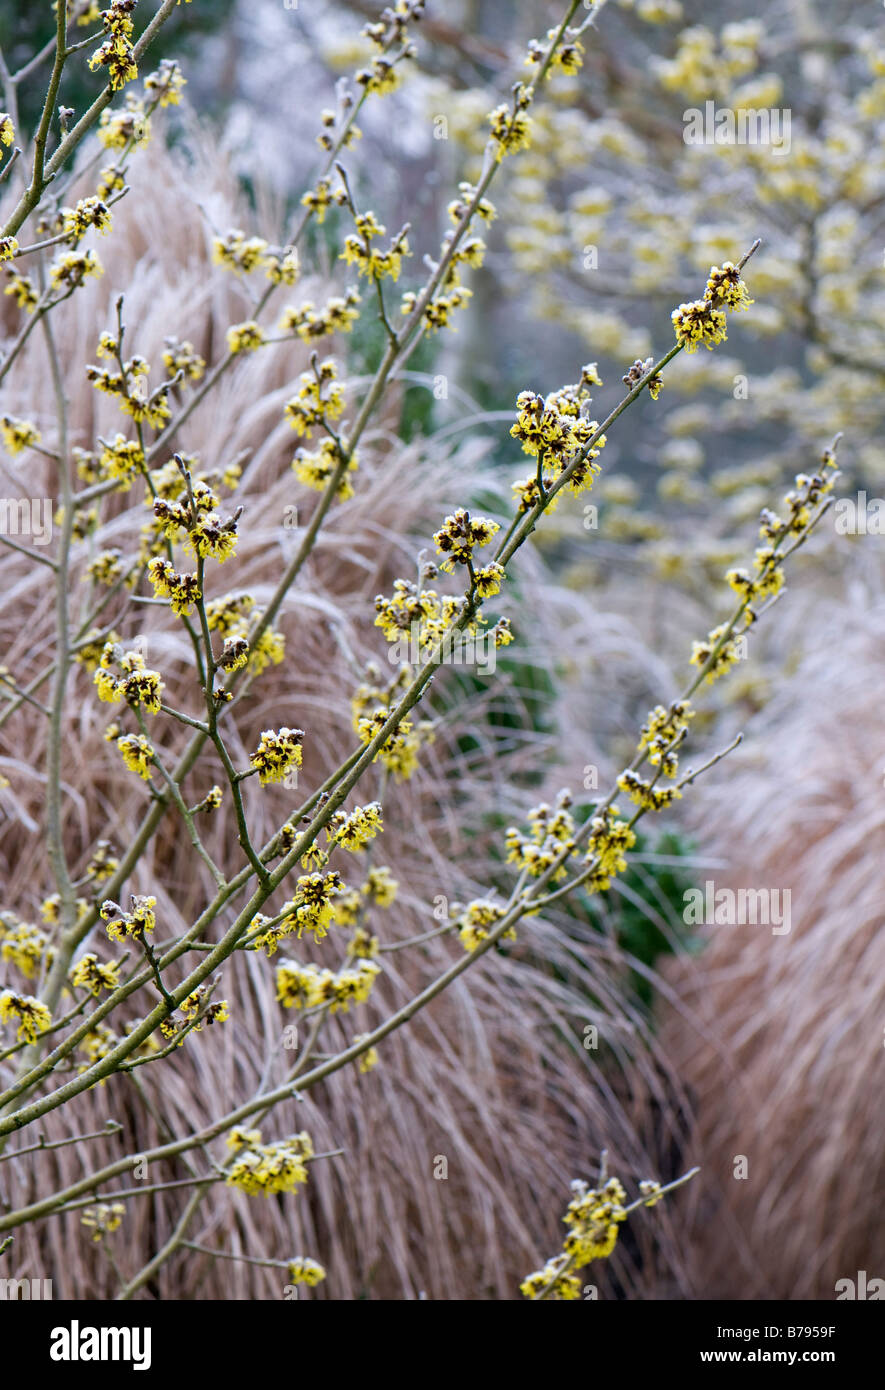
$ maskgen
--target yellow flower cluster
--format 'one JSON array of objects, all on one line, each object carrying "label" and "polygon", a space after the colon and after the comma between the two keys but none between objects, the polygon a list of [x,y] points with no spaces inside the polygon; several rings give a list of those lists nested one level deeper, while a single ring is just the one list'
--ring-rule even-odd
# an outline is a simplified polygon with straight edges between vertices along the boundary
[{"label": "yellow flower cluster", "polygon": [[69,972],[70,985],[87,989],[93,996],[98,997],[102,989],[109,992],[119,987],[118,965],[114,962],[102,963],[94,953],[85,953]]},{"label": "yellow flower cluster", "polygon": [[378,866],[370,869],[361,890],[362,894],[368,898],[377,905],[385,908],[391,906],[396,897],[399,885],[397,880],[393,878],[390,869],[386,866]]},{"label": "yellow flower cluster", "polygon": [[344,296],[332,296],[320,310],[316,310],[312,301],[306,301],[298,308],[290,307],[285,310],[280,321],[280,328],[285,333],[294,333],[303,340],[307,342],[328,336],[335,332],[349,333],[360,316],[356,306],[362,301],[356,288],[349,288]]},{"label": "yellow flower cluster", "polygon": [[258,770],[261,785],[283,781],[288,770],[302,766],[302,753],[301,742],[304,736],[304,730],[283,727],[277,731],[269,730],[263,731],[257,750],[250,757],[251,766]]},{"label": "yellow flower cluster", "polygon": [[[567,29],[563,39],[554,51],[547,74],[548,81],[555,71],[559,70],[570,76],[575,76],[583,64],[584,47],[577,35],[571,35]],[[538,66],[544,62],[557,36],[557,29],[550,29],[547,34],[546,46],[535,39],[530,41],[525,62],[527,67]]]},{"label": "yellow flower cluster", "polygon": [[[579,383],[564,386],[545,398],[529,390],[521,392],[517,399],[517,418],[510,431],[511,436],[519,440],[525,453],[538,458],[545,493],[567,469],[572,468],[567,486],[569,491],[577,495],[589,489],[601,468],[596,461],[607,440],[603,433],[589,446],[600,425],[587,414],[591,398],[588,386],[599,383],[595,362],[584,366]],[[537,472],[512,484],[521,512],[527,511],[541,500]]]},{"label": "yellow flower cluster", "polygon": [[107,924],[107,934],[110,939],[122,942],[129,938],[139,939],[154,931],[156,924],[154,909],[156,905],[156,896],[134,895],[130,898],[131,906],[130,911],[126,912],[112,900],[105,900],[100,906],[100,916]]},{"label": "yellow flower cluster", "polygon": [[[201,1031],[204,1023],[211,1025],[226,1021],[229,1017],[229,1002],[225,1000],[206,1003],[207,990],[206,986],[200,986],[182,1001],[178,1008],[188,1024],[192,1025],[192,1031]],[[199,1016],[202,1010],[202,1017]]]},{"label": "yellow flower cluster", "polygon": [[[281,921],[255,938],[254,943],[256,947],[265,949],[268,956],[274,955],[280,940],[294,934],[300,939],[305,931],[312,933],[316,941],[322,940],[328,933],[330,925],[336,918],[336,903],[339,895],[345,891],[337,871],[330,871],[326,874],[314,873],[298,877],[295,896],[281,909]],[[264,918],[257,923],[263,927]]]},{"label": "yellow flower cluster", "polygon": [[174,377],[181,373],[184,379],[195,382],[201,379],[205,371],[205,359],[197,353],[192,343],[187,340],[181,341],[173,337],[166,338],[166,345],[162,358],[165,369],[170,376]]},{"label": "yellow flower cluster", "polygon": [[11,455],[17,455],[27,447],[31,447],[40,442],[41,433],[32,422],[4,414],[0,419],[0,431],[6,451]]},{"label": "yellow flower cluster", "polygon": [[[467,952],[471,951],[487,937],[490,929],[504,914],[504,909],[486,899],[477,899],[469,903],[456,923],[460,941]],[[502,939],[516,939],[515,929],[511,928],[502,934]]]},{"label": "yellow flower cluster", "polygon": [[350,234],[345,238],[344,249],[340,256],[346,263],[356,265],[360,274],[377,281],[389,276],[394,282],[399,278],[403,257],[410,254],[406,235],[402,232],[392,239],[387,249],[382,250],[372,246],[372,241],[385,234],[386,228],[377,221],[372,211],[357,216],[355,220],[357,234]]},{"label": "yellow flower cluster", "polygon": [[206,483],[196,482],[192,485],[193,504],[167,500],[159,496],[153,503],[153,512],[167,539],[174,541],[183,540],[185,550],[201,559],[212,558],[222,564],[235,554],[237,543],[237,525],[239,513],[223,521],[215,509],[221,504],[217,495]]},{"label": "yellow flower cluster", "polygon": [[230,327],[227,331],[227,342],[229,352],[234,355],[246,352],[254,352],[264,344],[266,336],[264,329],[254,320],[248,320]]},{"label": "yellow flower cluster", "polygon": [[[375,599],[376,617],[375,622],[389,642],[397,642],[405,636],[415,637],[419,650],[428,650],[450,627],[460,607],[460,600],[455,596],[441,596],[434,590],[420,588],[412,581],[395,579],[392,597],[377,595]],[[477,628],[476,624],[471,624],[468,630],[475,634]]]},{"label": "yellow flower cluster", "polygon": [[[141,355],[136,355],[123,363],[121,372],[113,372],[109,369],[91,364],[85,369],[87,378],[97,390],[117,398],[120,410],[139,423],[143,421],[155,429],[160,429],[172,418],[168,400],[168,383],[163,383],[150,393],[147,382],[151,366]],[[118,358],[121,345],[111,333],[102,333],[96,353],[99,357]]]},{"label": "yellow flower cluster", "polygon": [[570,1184],[574,1194],[567,1208],[564,1221],[570,1228],[563,1242],[562,1253],[548,1261],[544,1268],[529,1275],[520,1286],[520,1290],[528,1299],[548,1298],[554,1301],[575,1300],[581,1297],[581,1283],[573,1271],[587,1265],[592,1261],[610,1256],[616,1244],[620,1225],[629,1214],[623,1205],[627,1196],[620,1181],[613,1177],[598,1190],[579,1180]]},{"label": "yellow flower cluster", "polygon": [[51,1024],[51,1013],[48,1007],[38,999],[32,996],[16,994],[13,990],[8,989],[0,993],[0,1023],[16,1019],[18,1020],[17,1040],[31,1044],[36,1041],[38,1034],[46,1030]]},{"label": "yellow flower cluster", "polygon": [[382,809],[380,802],[375,801],[361,807],[357,807],[350,813],[340,810],[334,814],[327,828],[327,839],[352,852],[360,851],[383,830]]},{"label": "yellow flower cluster", "polygon": [[240,1188],[249,1195],[262,1195],[266,1197],[280,1193],[294,1191],[307,1181],[307,1162],[313,1157],[314,1149],[309,1135],[305,1131],[288,1139],[265,1145],[261,1144],[260,1131],[245,1131],[233,1129],[226,1142],[232,1149],[240,1149],[246,1146],[246,1152],[240,1155],[232,1165],[227,1178],[228,1185]]},{"label": "yellow flower cluster", "polygon": [[248,274],[262,266],[269,248],[267,242],[261,237],[246,238],[242,230],[235,229],[230,231],[223,237],[216,236],[213,240],[213,262],[233,271]]},{"label": "yellow flower cluster", "polygon": [[[142,654],[136,650],[123,651],[115,641],[109,640],[104,646],[94,678],[100,699],[112,704],[124,698],[132,708],[142,707],[149,713],[156,714],[160,710],[163,682],[158,672],[146,668]],[[115,677],[111,668],[116,665],[123,674]]]},{"label": "yellow flower cluster", "polygon": [[638,751],[646,751],[649,761],[655,766],[660,766],[667,777],[674,777],[678,767],[678,758],[674,747],[682,739],[695,712],[688,701],[675,701],[667,709],[660,705],[650,711],[641,729]]},{"label": "yellow flower cluster", "polygon": [[300,1256],[288,1262],[287,1270],[290,1282],[295,1285],[302,1283],[312,1288],[326,1278],[326,1272],[323,1266],[311,1258],[304,1256]]},{"label": "yellow flower cluster", "polygon": [[325,219],[326,213],[331,206],[344,206],[347,201],[346,189],[340,188],[333,192],[329,178],[322,177],[318,181],[315,188],[305,193],[301,200],[301,204],[305,207],[316,217],[318,224],[322,225]]},{"label": "yellow flower cluster", "polygon": [[593,870],[585,885],[588,892],[606,891],[610,886],[610,879],[627,868],[625,854],[634,846],[636,839],[635,833],[624,820],[617,819],[618,806],[609,806],[591,820],[591,831],[587,844],[586,858],[593,866]]},{"label": "yellow flower cluster", "polygon": [[[342,463],[342,454],[338,443],[330,438],[324,438],[315,452],[298,449],[292,462],[292,468],[302,485],[323,492]],[[356,453],[351,453],[347,460],[347,464],[336,488],[337,500],[346,500],[355,495],[347,474],[357,471],[359,465]]]},{"label": "yellow flower cluster", "polygon": [[494,143],[496,161],[531,146],[531,122],[525,112],[531,103],[533,92],[532,88],[521,83],[517,86],[511,106],[502,103],[490,112],[487,118],[491,127],[491,138]]},{"label": "yellow flower cluster", "polygon": [[[440,294],[428,302],[422,310],[422,319],[425,329],[429,332],[435,332],[449,324],[452,314],[457,310],[466,306],[472,296],[472,291],[462,286],[456,286],[449,294]],[[401,312],[403,316],[410,316],[417,306],[418,297],[412,290],[403,295],[401,303]]]},{"label": "yellow flower cluster", "polygon": [[660,811],[677,799],[681,799],[682,792],[675,786],[659,788],[628,768],[618,778],[617,785],[640,807],[644,810]]},{"label": "yellow flower cluster", "polygon": [[91,196],[84,199],[79,200],[74,208],[63,207],[60,213],[61,231],[65,238],[75,248],[92,226],[101,234],[106,234],[112,229],[112,217],[105,203],[96,196]]},{"label": "yellow flower cluster", "polygon": [[28,980],[33,978],[44,965],[48,968],[51,964],[55,953],[47,935],[37,926],[21,921],[9,913],[0,918],[0,958],[14,964]]},{"label": "yellow flower cluster", "polygon": [[[530,827],[528,837],[512,826],[507,829],[505,837],[506,860],[537,878],[554,864],[564,851],[569,852],[575,848],[575,823],[570,811],[572,800],[570,793],[564,789],[559,794],[554,808],[543,802],[531,809],[527,817]],[[553,875],[554,882],[563,877],[566,871],[564,864]]]},{"label": "yellow flower cluster", "polygon": [[147,76],[144,80],[145,97],[162,109],[172,105],[179,105],[182,91],[187,82],[177,61],[173,59],[162,59],[157,70]]},{"label": "yellow flower cluster", "polygon": [[335,972],[312,964],[301,965],[295,962],[282,962],[277,971],[277,998],[283,1007],[308,1008],[324,1005],[333,1013],[339,1010],[348,1011],[350,1004],[367,1000],[377,977],[381,972],[380,966],[372,960],[360,958],[358,965]]},{"label": "yellow flower cluster", "polygon": [[472,563],[474,551],[488,544],[500,529],[499,524],[488,518],[482,517],[472,518],[466,509],[460,507],[455,513],[446,517],[443,526],[433,536],[438,552],[445,557],[440,563],[440,568],[445,571],[452,571],[456,563],[466,565]]},{"label": "yellow flower cluster", "polygon": [[117,548],[112,548],[99,553],[87,566],[87,572],[94,583],[112,586],[122,573],[122,552]]},{"label": "yellow flower cluster", "polygon": [[[99,141],[107,149],[124,151],[146,145],[151,137],[151,125],[142,101],[131,92],[126,97],[126,107],[122,110],[105,110],[100,119],[98,135]],[[112,185],[116,187],[119,176],[112,170],[103,170],[98,188],[99,196],[105,196]]]},{"label": "yellow flower cluster", "polygon": [[119,1202],[114,1204],[100,1203],[86,1208],[81,1218],[81,1224],[93,1231],[92,1241],[100,1242],[104,1235],[118,1229],[125,1214],[125,1205]]},{"label": "yellow flower cluster", "polygon": [[135,475],[145,469],[145,459],[143,449],[137,440],[128,440],[119,432],[112,441],[103,443],[103,449],[98,461],[102,476],[108,479],[121,480],[121,490],[128,490]]},{"label": "yellow flower cluster", "polygon": [[[375,760],[380,759],[385,767],[395,775],[397,781],[406,780],[411,776],[417,766],[418,756],[422,741],[429,738],[429,732],[423,724],[416,730],[411,719],[403,717],[394,731],[390,733],[375,755]],[[357,733],[362,743],[369,745],[380,732],[389,717],[389,710],[378,706],[370,716],[363,716],[358,720]]]},{"label": "yellow flower cluster", "polygon": [[192,606],[202,597],[197,575],[193,573],[187,574],[177,572],[168,560],[161,557],[153,557],[148,566],[148,575],[156,596],[168,598],[174,612],[180,616],[187,614]]},{"label": "yellow flower cluster", "polygon": [[726,317],[724,309],[748,309],[753,302],[749,297],[746,286],[735,266],[727,260],[722,267],[711,267],[703,299],[681,304],[672,311],[671,317],[677,341],[691,354],[702,344],[709,350],[727,338]]},{"label": "yellow flower cluster", "polygon": [[107,736],[114,741],[123,758],[127,768],[137,773],[144,780],[151,780],[153,773],[153,750],[147,738],[142,735],[120,735],[115,726],[111,726]]},{"label": "yellow flower cluster", "polygon": [[107,69],[110,85],[113,90],[118,90],[139,76],[131,39],[133,26],[130,16],[137,0],[111,0],[111,5],[100,13],[108,38],[88,60],[88,65],[93,72],[101,66]]},{"label": "yellow flower cluster", "polygon": [[[19,308],[24,310],[28,313],[32,313],[39,302],[39,292],[30,277],[20,275],[11,268],[6,271],[8,282],[3,295],[14,297]],[[3,258],[2,249],[0,246],[0,262]]]},{"label": "yellow flower cluster", "polygon": [[344,410],[344,399],[342,387],[337,383],[337,367],[333,358],[327,358],[315,365],[313,373],[302,373],[298,394],[287,402],[284,408],[284,416],[298,435],[309,438],[314,427],[321,426],[328,420],[337,420]]}]

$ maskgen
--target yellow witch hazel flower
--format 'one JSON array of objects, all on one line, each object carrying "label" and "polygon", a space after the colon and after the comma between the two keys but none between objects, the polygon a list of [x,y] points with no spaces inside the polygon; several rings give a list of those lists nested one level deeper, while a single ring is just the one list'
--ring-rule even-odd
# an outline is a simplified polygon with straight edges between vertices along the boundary
[{"label": "yellow witch hazel flower", "polygon": [[[358,1069],[361,1074],[366,1074],[373,1070],[378,1063],[379,1057],[376,1047],[370,1047],[359,1057]],[[353,1039],[354,1044],[363,1043],[366,1039],[368,1034],[358,1034]]]},{"label": "yellow witch hazel flower", "polygon": [[356,288],[350,287],[344,296],[332,296],[320,310],[316,309],[312,301],[306,301],[300,306],[287,308],[281,317],[280,328],[285,333],[294,333],[306,342],[325,337],[335,332],[350,333],[359,317],[357,306],[361,303],[361,298]]},{"label": "yellow witch hazel flower", "polygon": [[648,760],[655,766],[660,766],[667,777],[674,776],[678,767],[678,756],[675,750],[688,728],[689,722],[694,716],[695,712],[688,701],[675,701],[667,709],[659,705],[650,711],[641,729],[638,751],[647,753]]},{"label": "yellow witch hazel flower", "polygon": [[361,893],[377,905],[385,908],[391,906],[396,897],[399,886],[398,881],[394,879],[389,868],[385,866],[378,866],[370,869],[366,879],[361,888]]},{"label": "yellow witch hazel flower", "polygon": [[466,509],[460,507],[456,512],[446,518],[442,527],[433,537],[438,552],[444,556],[439,567],[445,571],[452,571],[456,563],[465,564],[472,563],[474,550],[486,546],[500,529],[499,524],[486,517],[472,518]]},{"label": "yellow witch hazel flower", "polygon": [[617,785],[639,806],[644,810],[653,811],[660,811],[677,799],[681,799],[682,792],[674,786],[659,788],[630,769],[626,769],[618,778]]},{"label": "yellow witch hazel flower", "polygon": [[323,1266],[312,1258],[304,1256],[298,1256],[288,1262],[287,1270],[289,1280],[293,1285],[304,1284],[310,1287],[314,1287],[326,1278],[326,1272]]},{"label": "yellow witch hazel flower", "polygon": [[137,440],[128,440],[119,432],[113,440],[103,444],[103,449],[98,461],[104,477],[121,481],[121,490],[128,490],[135,475],[145,469],[145,459],[143,449]]},{"label": "yellow witch hazel flower", "polygon": [[144,88],[145,98],[156,103],[162,108],[180,104],[181,94],[187,82],[177,61],[173,59],[162,59],[157,70],[144,78]]},{"label": "yellow witch hazel flower", "polygon": [[709,350],[727,338],[726,317],[724,312],[715,308],[708,299],[682,303],[672,311],[671,317],[677,340],[690,353],[694,353],[702,343]]},{"label": "yellow witch hazel flower", "polygon": [[712,684],[742,658],[742,649],[733,635],[728,635],[728,624],[720,624],[712,629],[704,641],[693,641],[690,662],[693,666],[704,667],[713,658],[711,666],[705,673],[706,684]]},{"label": "yellow witch hazel flower", "polygon": [[253,352],[264,344],[266,335],[264,330],[254,319],[231,326],[227,332],[227,342],[229,352],[234,355],[246,352]]},{"label": "yellow witch hazel flower", "polygon": [[337,365],[332,357],[317,364],[314,359],[314,372],[301,374],[299,393],[287,402],[284,408],[284,416],[299,436],[310,437],[314,427],[323,425],[325,421],[339,419],[344,409],[344,398],[342,386],[337,383]]},{"label": "yellow witch hazel flower", "polygon": [[[575,75],[583,65],[584,46],[576,35],[569,37],[569,31],[565,30],[564,40],[558,46],[554,52],[547,75],[548,81],[556,69],[570,75]],[[525,62],[526,66],[537,66],[543,63],[557,34],[557,29],[550,29],[547,34],[547,45],[535,40],[530,41]]]},{"label": "yellow witch hazel flower", "polygon": [[260,1143],[260,1131],[244,1132],[235,1128],[226,1141],[231,1148],[240,1149],[246,1146],[246,1152],[240,1155],[232,1165],[227,1178],[228,1185],[240,1188],[249,1195],[262,1195],[266,1197],[279,1193],[295,1191],[307,1181],[308,1174],[306,1163],[313,1157],[314,1149],[310,1136],[304,1131],[287,1139],[266,1145]]},{"label": "yellow witch hazel flower", "polygon": [[360,958],[353,967],[346,967],[336,973],[312,964],[303,965],[287,961],[281,963],[277,971],[277,999],[283,1007],[308,1008],[325,1005],[332,1014],[339,1010],[347,1012],[351,1003],[365,1002],[382,968],[373,960]]},{"label": "yellow witch hazel flower", "polygon": [[363,807],[356,807],[350,814],[342,810],[335,813],[327,827],[327,838],[352,852],[360,851],[383,830],[382,809],[380,802],[375,801]]},{"label": "yellow witch hazel flower", "polygon": [[575,1194],[568,1205],[564,1221],[570,1229],[563,1243],[563,1250],[581,1267],[598,1258],[607,1258],[612,1252],[617,1241],[619,1225],[626,1219],[627,1213],[623,1205],[626,1200],[626,1193],[619,1179],[612,1177],[600,1191],[579,1181],[571,1185]]},{"label": "yellow witch hazel flower", "polygon": [[40,432],[32,422],[4,414],[0,419],[0,436],[7,452],[14,456],[20,453],[26,448],[31,447],[40,442],[42,436]]},{"label": "yellow witch hazel flower", "polygon": [[[125,150],[131,146],[135,148],[146,145],[151,138],[151,124],[142,101],[131,92],[126,96],[126,108],[116,111],[104,110],[99,123],[98,138],[104,148]],[[99,197],[122,185],[121,177],[112,169],[102,171]]]},{"label": "yellow witch hazel flower", "polygon": [[16,994],[13,990],[8,989],[0,993],[0,1023],[18,1019],[17,1041],[31,1043],[36,1041],[38,1034],[46,1030],[51,1024],[51,1013],[48,1007],[38,999],[32,996]]},{"label": "yellow witch hazel flower", "polygon": [[690,354],[702,344],[709,350],[727,338],[725,309],[747,309],[753,303],[738,269],[730,262],[725,262],[722,267],[711,267],[703,299],[681,304],[670,314],[677,340]]},{"label": "yellow witch hazel flower", "polygon": [[284,727],[277,731],[269,730],[263,731],[257,750],[250,757],[251,766],[258,770],[261,785],[283,781],[290,769],[300,767],[302,763],[302,753],[301,742],[304,736],[304,730]]},{"label": "yellow witch hazel flower", "polygon": [[156,896],[134,895],[130,897],[131,909],[127,912],[111,899],[106,900],[101,904],[99,915],[107,924],[107,934],[110,939],[122,942],[128,938],[141,939],[146,935],[154,931],[156,924],[154,909],[156,905]]},{"label": "yellow witch hazel flower", "polygon": [[[390,733],[375,755],[375,760],[380,759],[385,767],[394,774],[397,781],[407,780],[411,776],[418,764],[418,756],[423,738],[428,737],[428,732],[422,724],[417,731],[409,718],[403,717],[396,729]],[[369,745],[381,731],[389,716],[389,710],[378,707],[371,716],[361,716],[357,724],[357,733],[362,743]]]},{"label": "yellow witch hazel flower", "polygon": [[[558,795],[554,808],[544,801],[530,810],[527,817],[530,827],[530,834],[526,837],[515,827],[508,827],[505,837],[507,861],[526,871],[533,877],[538,877],[553,865],[563,852],[570,852],[575,846],[575,822],[570,810],[572,803],[571,794],[564,788]],[[554,882],[563,877],[567,871],[564,863],[553,875]]]},{"label": "yellow witch hazel flower", "polygon": [[104,27],[109,36],[96,52],[88,59],[88,66],[93,72],[102,67],[106,68],[112,90],[118,90],[139,76],[131,39],[133,24],[130,15],[136,4],[136,0],[111,0],[111,5],[100,13]]},{"label": "yellow witch hazel flower", "polygon": [[[517,399],[517,418],[510,431],[511,436],[519,440],[525,453],[538,458],[542,472],[541,481],[546,492],[563,472],[571,467],[567,489],[576,495],[589,490],[601,467],[596,461],[607,440],[603,433],[589,447],[600,425],[587,414],[591,398],[589,386],[600,384],[595,362],[583,367],[580,382],[562,387],[545,398],[530,390],[521,392]],[[537,471],[512,485],[523,513],[541,501]],[[556,506],[557,494],[549,510]]]},{"label": "yellow witch hazel flower", "polygon": [[[4,291],[4,295],[13,297],[18,307],[28,313],[32,313],[39,302],[39,293],[33,281],[27,276],[20,275],[10,267],[6,272],[8,279],[8,283]],[[0,261],[4,260],[2,248],[2,239],[0,239]]]},{"label": "yellow witch hazel flower", "polygon": [[103,989],[109,992],[119,987],[118,965],[114,962],[102,963],[94,953],[88,953],[83,955],[70,971],[69,979],[72,986],[86,988],[93,996],[98,997]]},{"label": "yellow witch hazel flower", "polygon": [[96,196],[91,196],[78,201],[75,208],[62,208],[60,214],[62,222],[62,232],[66,239],[72,246],[76,246],[92,226],[101,234],[106,234],[112,229],[112,217],[105,203]]},{"label": "yellow witch hazel flower", "polygon": [[[143,655],[137,650],[123,651],[115,641],[109,640],[104,646],[94,678],[100,699],[112,703],[125,699],[132,709],[140,707],[153,714],[160,712],[163,683],[158,672],[146,668]],[[122,673],[118,678],[110,669],[112,665],[117,665]]]},{"label": "yellow witch hazel flower", "polygon": [[161,557],[155,557],[148,563],[148,576],[157,596],[168,598],[173,611],[180,616],[187,614],[192,606],[203,596],[195,573],[187,574],[177,572],[168,560]]},{"label": "yellow witch hazel flower", "polygon": [[81,1224],[87,1228],[93,1231],[92,1239],[97,1242],[102,1240],[103,1236],[114,1231],[120,1227],[125,1211],[125,1205],[121,1203],[100,1203],[86,1208],[81,1218]]},{"label": "yellow witch hazel flower", "polygon": [[346,189],[340,188],[333,193],[331,189],[331,181],[324,177],[318,180],[316,187],[304,194],[300,203],[316,216],[318,224],[322,225],[329,207],[337,205],[342,207],[347,201]]},{"label": "yellow witch hazel flower", "polygon": [[562,1257],[555,1257],[547,1262],[543,1268],[527,1276],[520,1286],[520,1290],[526,1298],[537,1299],[545,1290],[552,1301],[572,1301],[581,1299],[583,1291],[581,1281],[577,1275],[564,1271]]},{"label": "yellow witch hazel flower", "polygon": [[242,230],[235,229],[230,231],[224,237],[214,236],[212,259],[214,263],[232,271],[247,274],[263,266],[268,248],[268,243],[261,237],[246,238]]},{"label": "yellow witch hazel flower", "polygon": [[610,879],[627,868],[626,854],[636,843],[636,834],[625,821],[618,819],[618,807],[612,804],[591,820],[591,832],[587,842],[586,860],[593,865],[593,871],[585,884],[586,891],[591,892],[605,891],[610,888]]},{"label": "yellow witch hazel flower", "polygon": [[533,89],[521,83],[517,87],[511,106],[503,103],[490,112],[488,117],[491,127],[491,138],[495,143],[495,157],[498,161],[531,145],[531,121],[525,113],[533,98]]},{"label": "yellow witch hazel flower", "polygon": [[[335,440],[326,438],[321,441],[318,451],[312,452],[298,449],[292,462],[292,468],[299,482],[313,490],[324,491],[340,464],[342,455],[339,446]],[[356,453],[352,453],[348,459],[346,467],[336,489],[336,498],[341,501],[354,497],[354,491],[347,475],[357,471],[359,465]]]},{"label": "yellow witch hazel flower", "polygon": [[328,933],[330,927],[336,919],[336,903],[339,895],[345,891],[337,871],[330,871],[326,874],[314,873],[298,877],[295,897],[282,908],[282,920],[254,939],[254,946],[265,949],[268,958],[275,953],[279,941],[290,935],[295,935],[300,939],[305,931],[313,935],[316,941],[322,940]]},{"label": "yellow witch hazel flower", "polygon": [[140,777],[145,780],[151,780],[153,775],[153,750],[148,739],[142,735],[120,735],[115,731],[112,736],[109,731],[108,738],[112,737],[123,758],[126,765],[131,771],[137,772]]},{"label": "yellow witch hazel flower", "polygon": [[[608,1258],[615,1248],[621,1226],[632,1212],[641,1206],[652,1207],[669,1191],[656,1181],[646,1180],[639,1184],[640,1198],[628,1206],[624,1186],[616,1176],[606,1179],[604,1170],[595,1188],[580,1179],[571,1183],[572,1196],[563,1219],[569,1230],[563,1242],[561,1253],[549,1260],[543,1268],[530,1274],[519,1287],[522,1294],[528,1299],[573,1300],[581,1296],[582,1290],[576,1271],[596,1260]],[[676,1187],[694,1174],[696,1169],[669,1186]]]},{"label": "yellow witch hazel flower", "polygon": [[[471,951],[479,944],[488,937],[489,929],[504,916],[504,909],[488,900],[480,899],[470,902],[456,923],[459,938],[466,951]],[[511,928],[502,934],[501,940],[516,939],[515,929]]]},{"label": "yellow witch hazel flower", "polygon": [[395,281],[399,278],[403,257],[409,255],[408,243],[404,232],[400,232],[390,243],[389,247],[382,251],[372,246],[372,240],[385,234],[386,228],[376,220],[373,212],[357,215],[355,222],[358,234],[351,234],[346,237],[343,251],[340,256],[347,264],[355,264],[360,275],[377,280],[388,277]]},{"label": "yellow witch hazel flower", "polygon": [[34,978],[43,965],[50,967],[55,953],[46,933],[34,925],[19,920],[10,913],[0,916],[0,958],[15,965],[27,979]]}]

